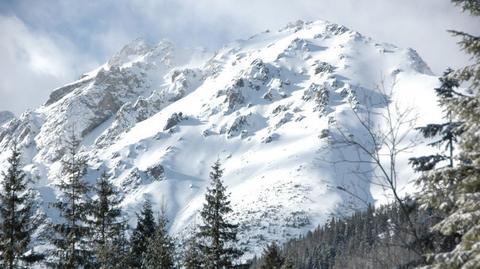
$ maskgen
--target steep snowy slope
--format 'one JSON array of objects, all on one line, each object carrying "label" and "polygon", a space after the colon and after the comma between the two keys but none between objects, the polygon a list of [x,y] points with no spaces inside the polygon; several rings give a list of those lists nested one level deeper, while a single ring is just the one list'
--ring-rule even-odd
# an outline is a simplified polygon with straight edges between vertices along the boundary
[{"label": "steep snowy slope", "polygon": [[[346,152],[330,149],[329,136],[336,131],[331,125],[339,126],[360,137],[366,134],[353,115],[352,107],[368,106],[383,97],[377,86],[383,81],[390,83],[396,80],[394,100],[402,106],[414,106],[420,115],[438,115],[432,88],[437,84],[437,79],[414,50],[377,42],[343,26],[321,21],[306,23],[300,21],[277,32],[267,32],[227,45],[211,57],[203,51],[179,49],[166,42],[150,46],[138,40],[128,45],[103,66],[82,76],[80,80],[53,91],[45,105],[5,124],[0,130],[0,160],[5,158],[7,148],[15,139],[24,146],[26,169],[35,179],[44,211],[54,221],[61,221],[47,206],[55,197],[55,184],[60,178],[59,160],[65,135],[73,130],[82,140],[82,151],[90,160],[89,180],[93,181],[105,169],[124,194],[123,207],[134,225],[134,213],[147,195],[158,206],[165,201],[171,221],[170,233],[181,236],[196,219],[201,206],[211,164],[219,158],[225,169],[224,179],[230,192],[234,211],[233,217],[241,226],[240,244],[249,248],[250,253],[261,250],[267,241],[287,239],[301,234],[321,223],[332,214],[347,214],[351,204],[362,206],[356,199],[334,188],[339,185],[352,187],[363,199],[373,202],[381,198],[368,182],[360,179],[351,172],[358,167],[351,164],[332,165],[329,161]],[[411,172],[403,168],[407,181]],[[423,116],[418,123],[429,119]]]}]

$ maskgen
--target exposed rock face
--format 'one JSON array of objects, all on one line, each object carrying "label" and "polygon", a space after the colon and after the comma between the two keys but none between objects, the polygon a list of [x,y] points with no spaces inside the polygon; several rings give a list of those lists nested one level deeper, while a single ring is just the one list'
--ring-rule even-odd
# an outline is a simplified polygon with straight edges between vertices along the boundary
[{"label": "exposed rock face", "polygon": [[155,180],[157,180],[157,181],[165,179],[164,171],[164,167],[160,164],[158,164],[148,168],[147,173],[150,176]]},{"label": "exposed rock face", "polygon": [[179,123],[184,119],[182,112],[178,112],[180,113],[174,113],[169,117],[163,130],[168,130],[175,126]]},{"label": "exposed rock face", "polygon": [[8,111],[0,111],[0,126],[10,121],[15,118],[15,116],[12,112]]},{"label": "exposed rock face", "polygon": [[226,97],[225,101],[228,105],[229,110],[230,109],[234,109],[234,108],[242,105],[245,101],[245,99],[240,90],[237,89],[239,88],[229,88],[226,93]]},{"label": "exposed rock face", "polygon": [[231,137],[237,135],[244,130],[244,126],[245,128],[248,124],[248,120],[247,122],[248,117],[244,115],[241,116],[237,117],[233,122],[228,129],[227,133],[229,137]]},{"label": "exposed rock face", "polygon": [[141,96],[133,102],[127,102],[120,107],[114,117],[114,121],[107,130],[106,130],[97,138],[96,143],[99,146],[104,146],[111,145],[119,135],[127,131],[137,123],[142,121],[152,116],[168,105],[184,97],[197,88],[202,81],[202,74],[199,69],[174,69],[166,75],[167,79],[169,76],[171,84],[167,87],[152,92],[151,96],[145,97]]},{"label": "exposed rock face", "polygon": [[74,90],[83,86],[91,82],[92,81],[91,77],[90,79],[86,79],[61,87],[57,89],[53,90],[49,97],[49,98],[45,104],[47,106],[52,104],[58,101],[68,94]]},{"label": "exposed rock face", "polygon": [[328,63],[319,61],[315,65],[314,70],[315,74],[319,74],[323,73],[332,74],[335,69],[335,67]]},{"label": "exposed rock face", "polygon": [[319,111],[322,116],[326,113],[328,107],[327,107],[329,100],[329,96],[330,92],[327,85],[323,85],[311,84],[308,89],[304,92],[303,98],[306,102],[312,99],[315,101],[316,105],[314,109],[314,111]]}]

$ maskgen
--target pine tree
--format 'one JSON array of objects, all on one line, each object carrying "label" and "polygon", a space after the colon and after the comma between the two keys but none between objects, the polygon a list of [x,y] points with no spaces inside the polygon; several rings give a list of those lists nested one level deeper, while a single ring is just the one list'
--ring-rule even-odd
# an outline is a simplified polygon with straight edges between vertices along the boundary
[{"label": "pine tree", "polygon": [[60,215],[64,218],[64,222],[53,225],[56,235],[53,239],[53,243],[57,248],[55,255],[56,260],[55,267],[71,269],[87,266],[91,263],[92,252],[90,244],[91,232],[89,226],[89,218],[91,210],[91,202],[88,193],[91,188],[83,178],[86,171],[86,160],[78,154],[77,150],[79,143],[72,130],[70,137],[66,142],[67,145],[65,154],[62,160],[62,170],[64,177],[58,185],[61,195],[52,205],[60,211]]},{"label": "pine tree", "polygon": [[0,192],[0,263],[1,267],[10,269],[17,268],[21,268],[21,261],[26,259],[25,253],[27,252],[33,230],[31,221],[32,215],[32,202],[31,191],[28,189],[26,176],[21,169],[21,154],[16,144],[14,145],[10,156],[7,161],[8,167],[6,173],[2,173],[2,180]]},{"label": "pine tree", "polygon": [[201,269],[202,267],[202,263],[204,259],[201,255],[201,252],[199,243],[197,239],[197,235],[196,233],[192,233],[192,235],[187,239],[183,259],[183,266],[187,269]]},{"label": "pine tree", "polygon": [[126,235],[128,230],[127,220],[123,219],[120,223],[119,232],[115,233],[112,238],[109,239],[108,244],[112,249],[103,248],[99,249],[96,253],[97,257],[108,257],[109,260],[104,260],[101,265],[97,260],[97,264],[95,268],[108,269],[127,269],[132,268],[129,263],[130,263],[130,243]]},{"label": "pine tree", "polygon": [[120,266],[115,269],[120,269],[131,268],[128,265],[130,258],[130,242],[126,236],[126,231],[128,231],[129,227],[126,220],[124,220],[124,224],[122,227],[122,232],[117,235],[118,236],[113,239],[113,243],[116,247],[117,252],[113,259],[114,259],[115,263],[119,265]]},{"label": "pine tree", "polygon": [[137,225],[132,234],[131,239],[131,245],[130,258],[129,265],[133,268],[141,268],[142,264],[142,258],[147,248],[148,244],[148,239],[154,235],[156,223],[153,215],[152,206],[151,202],[147,198],[143,205],[140,215],[137,215]]},{"label": "pine tree", "polygon": [[[452,74],[455,78],[469,86],[468,94],[456,95],[446,100],[444,106],[448,108],[457,120],[462,122],[463,133],[459,136],[460,161],[457,165],[443,169],[438,169],[420,178],[419,183],[423,188],[423,192],[419,199],[427,206],[439,208],[445,213],[446,217],[433,228],[445,235],[457,235],[460,239],[458,244],[451,251],[442,253],[433,253],[430,260],[431,264],[426,268],[480,268],[480,262],[480,135],[480,37],[457,31],[450,31],[456,36],[461,37],[460,46],[472,56],[472,64]],[[480,16],[480,2],[476,0],[452,0],[474,16]],[[438,188],[449,195],[439,197]]]},{"label": "pine tree", "polygon": [[295,269],[295,265],[293,260],[291,256],[287,256],[287,257],[284,262],[281,268],[282,269]]},{"label": "pine tree", "polygon": [[[409,162],[410,162],[416,171],[429,171],[435,168],[437,164],[443,161],[448,161],[448,166],[453,168],[454,160],[454,153],[455,143],[457,143],[457,137],[462,133],[461,122],[453,120],[452,111],[446,108],[445,111],[447,122],[441,123],[434,123],[421,127],[417,127],[416,130],[419,130],[425,138],[434,139],[436,140],[428,144],[429,146],[438,147],[444,146],[443,152],[433,155],[410,158]],[[445,106],[448,101],[455,96],[460,96],[461,94],[456,91],[460,84],[457,78],[452,77],[453,69],[448,69],[440,79],[441,86],[435,89],[441,106]]]},{"label": "pine tree", "polygon": [[148,245],[143,257],[143,264],[142,268],[149,269],[167,269],[174,268],[174,243],[172,238],[168,235],[167,228],[167,224],[168,220],[163,209],[162,212],[158,219],[158,223],[154,233],[152,237],[148,239]]},{"label": "pine tree", "polygon": [[93,237],[94,243],[94,248],[97,266],[99,268],[121,268],[125,265],[118,263],[122,261],[118,256],[121,252],[120,246],[115,241],[123,237],[125,223],[120,219],[121,215],[121,210],[119,206],[121,201],[120,194],[108,180],[108,175],[104,172],[98,180],[96,185],[94,188],[97,197],[93,202],[92,208],[93,218],[92,229],[94,233]]},{"label": "pine tree", "polygon": [[219,161],[217,160],[213,166],[210,175],[211,182],[205,197],[206,202],[203,207],[200,213],[203,224],[199,226],[199,231],[198,235],[200,240],[200,249],[204,257],[204,267],[211,269],[231,268],[234,260],[241,256],[241,251],[235,248],[234,244],[236,240],[237,230],[238,225],[230,224],[226,218],[228,214],[232,212],[224,184],[221,179],[223,172]]},{"label": "pine tree", "polygon": [[262,264],[260,268],[263,269],[276,269],[281,268],[284,262],[284,258],[282,256],[279,248],[275,242],[272,242],[264,251],[263,256],[263,260]]},{"label": "pine tree", "polygon": [[97,249],[96,248],[97,264],[94,268],[109,269],[125,269],[129,268],[130,256],[130,243],[126,236],[126,232],[128,228],[124,219],[120,224],[119,231],[113,235],[113,237],[108,240],[108,244],[104,247]]},{"label": "pine tree", "polygon": [[[474,16],[479,16],[480,14],[480,2],[477,0],[452,0],[452,2],[456,5],[461,6],[464,11],[468,11]],[[472,45],[474,45],[473,42]]]}]

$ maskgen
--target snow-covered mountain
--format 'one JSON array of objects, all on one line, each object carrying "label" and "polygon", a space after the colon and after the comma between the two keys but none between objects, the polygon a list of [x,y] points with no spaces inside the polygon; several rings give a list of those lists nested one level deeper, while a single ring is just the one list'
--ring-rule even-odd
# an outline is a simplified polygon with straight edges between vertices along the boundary
[{"label": "snow-covered mountain", "polygon": [[0,126],[11,120],[15,117],[13,113],[9,111],[0,111]]},{"label": "snow-covered mountain", "polygon": [[377,87],[382,81],[395,81],[395,101],[415,107],[420,115],[438,114],[432,89],[438,81],[416,51],[378,42],[343,26],[323,21],[305,23],[300,21],[274,32],[269,31],[227,45],[214,54],[197,49],[183,49],[165,41],[153,46],[137,40],[126,46],[102,66],[84,75],[78,80],[53,91],[44,105],[17,118],[8,115],[0,117],[0,163],[4,162],[10,146],[15,140],[23,146],[25,169],[35,181],[35,188],[39,193],[40,210],[53,221],[60,221],[49,205],[57,193],[55,186],[61,177],[60,164],[65,137],[73,130],[82,140],[81,152],[89,158],[88,180],[93,183],[101,171],[109,171],[113,183],[120,188],[124,196],[123,207],[134,225],[134,214],[147,194],[158,208],[164,201],[167,206],[171,233],[181,236],[189,225],[198,221],[196,214],[201,207],[211,165],[218,157],[225,168],[224,179],[230,192],[234,213],[232,217],[241,227],[240,244],[258,252],[270,240],[284,240],[302,234],[323,222],[332,214],[348,213],[349,205],[359,202],[334,186],[352,186],[365,200],[372,201],[380,198],[369,183],[352,174],[350,164],[333,165],[328,160],[340,153],[329,149],[329,133],[334,132],[333,123],[346,128],[353,134],[362,135],[362,129],[352,116],[352,107],[369,105],[382,94]]}]

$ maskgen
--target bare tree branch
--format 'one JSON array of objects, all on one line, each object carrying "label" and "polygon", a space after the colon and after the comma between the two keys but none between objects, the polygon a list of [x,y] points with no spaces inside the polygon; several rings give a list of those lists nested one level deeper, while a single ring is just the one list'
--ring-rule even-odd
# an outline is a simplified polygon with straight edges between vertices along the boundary
[{"label": "bare tree branch", "polygon": [[[360,106],[350,104],[351,110],[356,121],[361,129],[358,137],[334,121],[336,132],[331,135],[331,148],[341,152],[345,149],[349,148],[357,150],[355,155],[350,154],[346,159],[341,153],[340,159],[328,161],[333,164],[346,163],[371,165],[370,169],[357,169],[351,173],[359,178],[368,182],[373,185],[379,186],[392,195],[395,201],[399,206],[409,225],[409,233],[418,241],[418,237],[406,204],[399,194],[398,183],[399,179],[398,162],[399,154],[404,153],[415,147],[417,143],[409,138],[418,118],[411,107],[405,108],[392,101],[396,82],[392,82],[389,88],[385,87],[385,83],[383,79],[377,89],[381,94],[381,102],[375,105],[368,102]],[[364,199],[344,186],[340,185],[336,188],[365,203]]]}]

